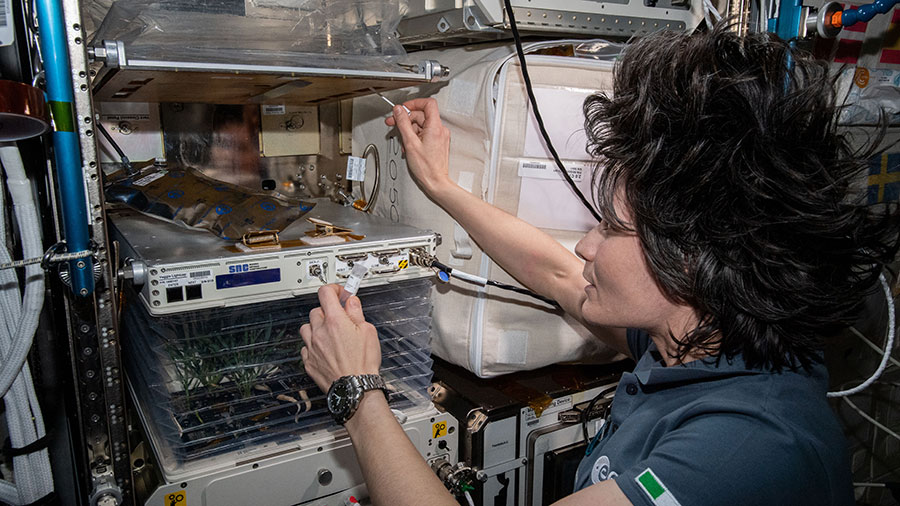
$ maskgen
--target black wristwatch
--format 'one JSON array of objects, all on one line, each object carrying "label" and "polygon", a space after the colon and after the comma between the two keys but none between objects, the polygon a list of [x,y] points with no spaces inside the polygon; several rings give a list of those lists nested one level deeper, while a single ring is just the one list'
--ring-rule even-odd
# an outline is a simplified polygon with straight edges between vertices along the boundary
[{"label": "black wristwatch", "polygon": [[340,424],[346,423],[356,411],[366,391],[377,389],[381,389],[387,400],[388,396],[387,387],[382,377],[376,374],[366,374],[368,375],[345,376],[338,379],[331,385],[326,397],[328,409],[336,422]]}]

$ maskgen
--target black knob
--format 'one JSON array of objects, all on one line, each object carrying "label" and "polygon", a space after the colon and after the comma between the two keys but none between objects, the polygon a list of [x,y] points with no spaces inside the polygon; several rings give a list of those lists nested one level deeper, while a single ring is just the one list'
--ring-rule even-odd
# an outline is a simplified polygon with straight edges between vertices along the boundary
[{"label": "black knob", "polygon": [[330,485],[333,479],[333,475],[331,471],[327,469],[322,469],[318,471],[317,477],[319,485],[326,486]]}]

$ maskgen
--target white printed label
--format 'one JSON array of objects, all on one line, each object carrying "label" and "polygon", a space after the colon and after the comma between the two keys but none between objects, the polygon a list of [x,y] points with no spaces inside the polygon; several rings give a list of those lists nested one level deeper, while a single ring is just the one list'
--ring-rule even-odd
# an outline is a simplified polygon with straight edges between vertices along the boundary
[{"label": "white printed label", "polygon": [[[151,109],[149,103],[139,102],[107,102],[100,105],[101,113],[101,120],[107,122],[130,121],[146,121],[151,120]],[[118,125],[108,125],[114,127]]]},{"label": "white printed label", "polygon": [[282,104],[280,105],[262,105],[262,114],[267,116],[272,115],[282,115],[286,114],[286,106]]},{"label": "white printed label", "polygon": [[115,114],[109,115],[105,114],[101,116],[101,120],[110,122],[115,121],[147,121],[151,119],[150,114]]},{"label": "white printed label", "polygon": [[344,286],[344,290],[351,295],[355,295],[358,291],[362,280],[368,272],[368,267],[363,263],[357,263],[352,267],[351,273]]},{"label": "white printed label", "polygon": [[346,179],[353,181],[364,181],[366,168],[366,159],[364,158],[349,156],[348,159],[346,175]]},{"label": "white printed label", "polygon": [[397,255],[391,256],[388,261],[389,265],[396,266],[401,270],[406,269],[409,265],[409,252],[404,252]]},{"label": "white printed label", "polygon": [[161,274],[158,278],[159,284],[165,288],[170,288],[195,285],[212,282],[215,280],[211,270],[202,270],[203,271],[169,273]]},{"label": "white printed label", "polygon": [[151,174],[135,181],[133,183],[134,186],[144,186],[162,177],[167,173],[163,172],[156,172],[158,173]]},{"label": "white printed label", "polygon": [[[518,176],[523,177],[542,179],[563,179],[559,169],[554,162],[550,161],[528,160],[520,160],[518,166]],[[570,177],[577,183],[583,181],[585,170],[585,164],[577,162],[563,162]]]},{"label": "white printed label", "polygon": [[12,21],[12,12],[11,10],[12,4],[11,0],[0,0],[0,46],[7,46],[12,44],[14,40],[14,33],[15,33]]},{"label": "white printed label", "polygon": [[539,423],[542,419],[552,424],[556,422],[556,418],[546,416],[550,414],[569,409],[573,406],[573,400],[571,395],[555,399],[543,410],[539,418],[533,409],[529,407],[523,408],[521,412],[521,420],[527,428]]}]

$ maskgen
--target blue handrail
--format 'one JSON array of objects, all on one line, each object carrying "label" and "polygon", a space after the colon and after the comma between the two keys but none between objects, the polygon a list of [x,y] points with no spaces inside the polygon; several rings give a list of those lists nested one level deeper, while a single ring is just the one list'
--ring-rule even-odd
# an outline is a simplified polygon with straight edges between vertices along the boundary
[{"label": "blue handrail", "polygon": [[[47,95],[54,123],[52,138],[66,244],[69,252],[80,252],[90,249],[87,206],[84,179],[75,112],[72,75],[67,48],[64,17],[60,0],[36,0],[39,28],[40,46],[47,83]],[[92,257],[69,262],[69,270],[72,289],[76,295],[86,296],[93,292],[94,288]]]}]

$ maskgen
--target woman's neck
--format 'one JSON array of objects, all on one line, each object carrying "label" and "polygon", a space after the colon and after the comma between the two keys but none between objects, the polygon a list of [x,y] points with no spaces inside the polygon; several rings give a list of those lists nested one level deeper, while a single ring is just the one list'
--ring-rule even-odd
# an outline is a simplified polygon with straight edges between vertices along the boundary
[{"label": "woman's neck", "polygon": [[679,359],[679,349],[675,336],[682,338],[699,326],[700,320],[691,308],[683,307],[681,311],[669,318],[660,328],[649,330],[650,337],[656,346],[664,362],[667,367],[686,363],[706,357],[706,353],[696,350]]}]

